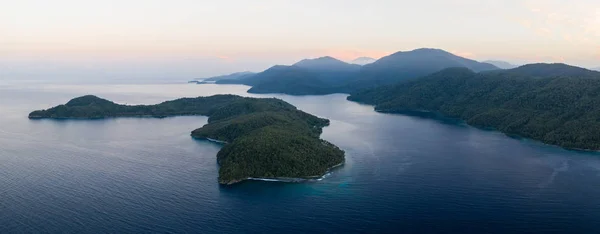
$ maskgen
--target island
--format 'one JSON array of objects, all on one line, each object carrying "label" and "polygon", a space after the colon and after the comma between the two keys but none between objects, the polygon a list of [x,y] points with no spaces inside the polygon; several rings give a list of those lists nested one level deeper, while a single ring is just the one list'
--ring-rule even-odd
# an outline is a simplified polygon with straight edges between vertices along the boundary
[{"label": "island", "polygon": [[201,115],[209,117],[206,125],[191,132],[192,137],[211,141],[224,145],[217,155],[219,167],[218,183],[228,185],[249,179],[257,179],[291,181],[297,181],[322,177],[333,168],[344,163],[344,151],[332,144],[320,138],[322,128],[329,125],[329,120],[317,117],[297,109],[296,107],[282,100],[273,98],[251,98],[232,95],[217,95],[206,97],[182,98],[153,105],[123,105],[88,94],[71,100],[65,104],[45,110],[32,111],[29,115],[29,119],[91,119],[125,117],[153,117],[162,118],[172,116]]}]

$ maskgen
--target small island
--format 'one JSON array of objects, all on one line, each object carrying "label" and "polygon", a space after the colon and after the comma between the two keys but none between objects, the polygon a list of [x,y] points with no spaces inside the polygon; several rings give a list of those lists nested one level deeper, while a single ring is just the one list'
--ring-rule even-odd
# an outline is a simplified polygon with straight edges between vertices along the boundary
[{"label": "small island", "polygon": [[217,161],[219,165],[219,183],[228,185],[249,179],[296,181],[321,177],[334,167],[344,163],[344,151],[332,144],[319,138],[323,127],[329,126],[329,120],[317,117],[302,111],[282,100],[273,98],[250,98],[233,95],[216,95],[208,97],[183,98],[152,105],[138,105],[132,106],[119,104],[91,95],[74,98],[67,103],[45,110],[32,111],[29,115],[29,119],[91,119],[125,117],[155,117],[160,118],[172,116],[201,115],[209,117],[208,124],[191,132],[193,138],[209,140],[224,145],[217,155]]}]

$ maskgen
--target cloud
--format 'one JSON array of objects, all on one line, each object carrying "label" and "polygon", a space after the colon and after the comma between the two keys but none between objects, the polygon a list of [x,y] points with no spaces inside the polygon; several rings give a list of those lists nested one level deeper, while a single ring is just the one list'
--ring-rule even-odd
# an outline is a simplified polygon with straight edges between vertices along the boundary
[{"label": "cloud", "polygon": [[223,60],[229,62],[233,61],[234,59],[232,57],[224,55],[217,55],[216,57],[221,60]]},{"label": "cloud", "polygon": [[590,4],[567,4],[566,2],[558,0],[529,0],[524,3],[523,8],[529,9],[530,14],[526,14],[517,20],[521,26],[531,30],[540,36],[547,37],[552,37],[556,40],[562,40],[572,43],[600,44],[600,1]]},{"label": "cloud", "polygon": [[547,37],[552,35],[550,34],[553,34],[553,31],[551,29],[544,27],[540,27],[536,28],[536,33],[539,35]]}]

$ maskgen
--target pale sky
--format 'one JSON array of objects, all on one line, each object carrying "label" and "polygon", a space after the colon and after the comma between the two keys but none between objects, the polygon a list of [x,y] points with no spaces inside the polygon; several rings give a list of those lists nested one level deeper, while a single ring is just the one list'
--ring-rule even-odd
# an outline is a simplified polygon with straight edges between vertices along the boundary
[{"label": "pale sky", "polygon": [[395,52],[425,47],[442,49],[477,60],[495,59],[518,63],[543,62],[562,62],[585,67],[600,67],[600,0],[319,0],[224,0],[214,1],[192,0],[101,0],[0,0],[0,69],[11,70],[8,74],[23,74],[23,69],[87,71],[102,70],[108,75],[149,76],[153,74],[197,77],[244,70],[260,71],[274,64],[289,64],[301,59],[329,55],[345,61],[362,56],[379,57]]}]

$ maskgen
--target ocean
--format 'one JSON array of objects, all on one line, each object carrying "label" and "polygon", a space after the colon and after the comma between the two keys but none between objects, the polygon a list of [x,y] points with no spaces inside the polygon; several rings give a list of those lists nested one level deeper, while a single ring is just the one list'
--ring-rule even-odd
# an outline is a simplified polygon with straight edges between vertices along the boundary
[{"label": "ocean", "polygon": [[[600,153],[570,151],[529,140],[508,137],[501,133],[477,129],[457,122],[413,116],[383,114],[373,111],[373,107],[346,101],[346,94],[321,96],[253,95],[246,93],[248,86],[204,84],[46,84],[34,82],[0,82],[0,233],[321,233],[600,233]],[[281,98],[302,110],[331,120],[331,126],[325,128],[322,137],[346,151],[346,163],[321,180],[302,183],[248,181],[232,186],[221,186],[217,183],[218,169],[216,154],[220,148],[219,144],[192,139],[189,132],[207,123],[207,117],[194,116],[163,118],[118,118],[98,120],[29,120],[27,116],[30,111],[52,107],[81,95],[92,94],[123,104],[153,104],[172,99],[227,93],[248,96]]]}]

